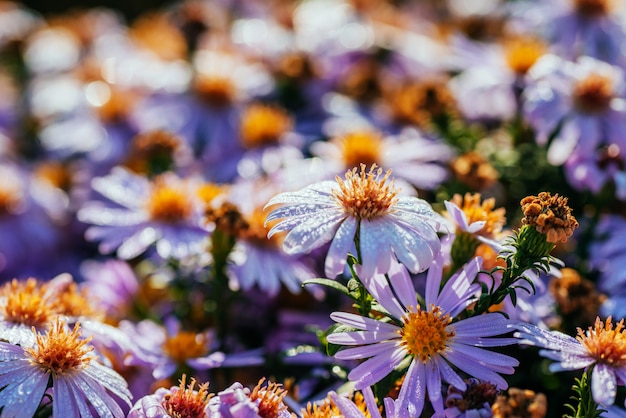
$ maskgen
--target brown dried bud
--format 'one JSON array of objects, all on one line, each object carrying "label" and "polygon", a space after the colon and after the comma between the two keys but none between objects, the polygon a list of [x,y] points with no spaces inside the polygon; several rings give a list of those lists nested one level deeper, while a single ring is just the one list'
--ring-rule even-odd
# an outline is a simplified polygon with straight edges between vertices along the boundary
[{"label": "brown dried bud", "polygon": [[527,225],[534,226],[538,232],[546,235],[546,240],[551,243],[566,242],[573,232],[579,225],[575,217],[571,214],[571,210],[567,205],[568,199],[557,194],[553,196],[548,192],[542,192],[537,196],[528,196],[520,201],[524,215],[522,222],[523,225]]}]

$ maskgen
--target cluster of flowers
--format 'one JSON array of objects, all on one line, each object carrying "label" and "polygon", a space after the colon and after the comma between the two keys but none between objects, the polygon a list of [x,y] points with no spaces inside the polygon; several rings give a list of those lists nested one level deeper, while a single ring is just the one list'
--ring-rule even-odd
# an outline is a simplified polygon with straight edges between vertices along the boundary
[{"label": "cluster of flowers", "polygon": [[44,17],[16,2],[0,2],[0,417],[207,417],[214,418],[431,417],[625,417],[626,371],[626,248],[623,203],[626,199],[626,7],[611,0],[465,0],[399,2],[371,0],[181,0],[164,9],[147,11],[128,23],[117,11],[101,8]]}]

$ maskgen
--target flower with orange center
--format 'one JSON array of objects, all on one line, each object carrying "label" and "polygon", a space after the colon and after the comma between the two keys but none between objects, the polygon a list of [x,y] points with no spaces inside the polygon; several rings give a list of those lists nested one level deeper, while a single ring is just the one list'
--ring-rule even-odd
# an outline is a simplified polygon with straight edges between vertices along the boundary
[{"label": "flower with orange center", "polygon": [[282,385],[273,382],[269,382],[264,386],[265,378],[261,378],[258,383],[253,389],[250,395],[250,399],[257,404],[258,412],[259,416],[263,418],[271,418],[280,416],[280,414],[286,412],[288,408],[283,401],[287,393],[282,387]]},{"label": "flower with orange center", "polygon": [[25,281],[19,281],[15,278],[10,282],[5,284],[2,290],[2,299],[4,299],[4,303],[2,303],[2,320],[10,323],[23,325],[41,330],[45,329],[54,318],[56,313],[52,305],[51,299],[47,293],[47,286],[30,277]]},{"label": "flower with orange center", "polygon": [[154,245],[159,256],[165,259],[172,257],[178,259],[196,255],[205,251],[212,226],[205,223],[203,206],[197,191],[198,184],[189,179],[182,179],[171,172],[162,173],[153,181],[121,167],[116,167],[108,175],[92,179],[92,187],[111,202],[87,202],[78,212],[78,219],[91,225],[86,232],[87,239],[100,241],[99,250],[103,253],[109,253],[116,250],[118,258],[129,259],[137,257]]},{"label": "flower with orange center", "polygon": [[526,74],[539,58],[547,52],[547,45],[538,39],[533,38],[518,37],[505,42],[505,58],[508,65],[516,74],[522,75]]},{"label": "flower with orange center", "polygon": [[179,364],[183,364],[187,359],[205,356],[209,351],[209,342],[208,337],[204,334],[198,334],[194,332],[186,331],[181,331],[176,334],[168,337],[163,344],[163,350],[172,360]]},{"label": "flower with orange center", "polygon": [[[161,402],[167,414],[173,417],[200,417],[205,415],[205,410],[212,395],[208,393],[209,383],[205,383],[199,386],[197,390],[194,389],[196,382],[193,377],[188,386],[185,385],[186,377],[184,373],[178,387],[170,389],[169,393],[162,395],[163,399]],[[132,413],[129,417],[133,417]]]},{"label": "flower with orange center", "polygon": [[579,328],[576,338],[560,332],[542,329],[530,324],[519,324],[515,327],[520,331],[516,335],[521,339],[521,343],[541,347],[540,355],[555,361],[549,366],[552,372],[592,368],[591,373],[591,389],[594,402],[602,406],[612,405],[615,401],[618,384],[623,385],[626,380],[626,331],[623,318],[615,326],[610,316],[604,321],[597,317],[594,325],[589,327],[586,331]]},{"label": "flower with orange center", "polygon": [[193,209],[193,205],[183,190],[156,181],[151,194],[146,204],[146,208],[150,218],[155,221],[167,223],[174,223],[183,221],[191,216]]},{"label": "flower with orange center", "polygon": [[24,206],[24,201],[23,184],[17,180],[15,175],[11,171],[2,169],[2,174],[13,174],[9,177],[2,176],[0,180],[0,216],[16,214],[23,210]]},{"label": "flower with orange center", "polygon": [[80,325],[77,324],[70,330],[64,322],[57,320],[45,334],[37,334],[34,345],[26,347],[0,342],[0,354],[3,360],[0,364],[0,378],[6,385],[3,389],[4,396],[0,397],[0,406],[3,416],[34,416],[46,390],[50,388],[52,412],[53,416],[79,416],[95,407],[102,416],[123,416],[122,408],[116,403],[120,400],[129,405],[131,396],[124,379],[113,370],[99,362],[88,339],[81,338]]},{"label": "flower with orange center", "polygon": [[379,133],[372,131],[359,131],[348,133],[336,139],[342,151],[342,156],[346,167],[359,167],[362,163],[369,167],[381,163],[382,145],[382,139]]},{"label": "flower with orange center", "polygon": [[347,395],[340,395],[333,391],[329,392],[327,397],[321,403],[313,404],[308,404],[306,409],[301,410],[302,418],[331,418],[340,416],[356,418],[381,418],[380,410],[377,405],[371,388],[365,388],[362,392],[358,391]]},{"label": "flower with orange center", "polygon": [[137,44],[149,50],[162,59],[171,61],[176,60],[185,59],[187,55],[187,47],[185,39],[183,35],[171,22],[166,15],[158,13],[147,13],[139,17],[129,29],[129,35]]},{"label": "flower with orange center", "polygon": [[325,268],[327,276],[334,277],[343,272],[348,254],[355,245],[364,277],[371,277],[376,270],[387,271],[394,256],[413,272],[424,271],[440,249],[440,242],[436,232],[442,228],[442,218],[423,200],[416,197],[401,195],[394,186],[390,170],[385,173],[374,164],[368,170],[363,163],[359,169],[355,168],[347,172],[344,179],[337,177],[335,182],[325,181],[313,184],[299,191],[282,193],[272,198],[265,207],[283,204],[268,215],[266,222],[284,218],[271,228],[268,234],[269,238],[278,232],[290,230],[283,240],[283,247],[288,254],[305,253],[330,241],[331,245],[326,260]]},{"label": "flower with orange center", "polygon": [[275,106],[260,104],[252,104],[245,109],[241,116],[239,128],[240,136],[242,144],[245,148],[254,148],[277,144],[281,139],[292,127],[292,122],[291,118],[287,112]]},{"label": "flower with orange center", "polygon": [[[469,226],[479,222],[482,226],[474,232],[478,234],[492,239],[496,234],[500,233],[505,222],[505,209],[501,208],[495,209],[495,198],[484,199],[481,204],[481,195],[478,193],[472,194],[467,192],[463,197],[457,193],[452,198],[450,202],[456,206],[455,208],[449,205],[445,205],[452,216],[458,221],[458,217],[465,218],[463,222],[459,223],[458,227],[463,230],[467,230]],[[462,211],[462,215],[458,212],[456,208]]]},{"label": "flower with orange center", "polygon": [[480,259],[474,259],[462,269],[451,276],[442,287],[443,259],[441,253],[435,260],[428,271],[424,296],[426,309],[419,304],[411,277],[403,266],[396,263],[387,275],[380,274],[362,282],[376,302],[389,313],[379,320],[350,313],[335,312],[330,315],[333,320],[354,330],[331,333],[326,339],[331,343],[347,347],[339,350],[334,357],[343,360],[365,360],[350,371],[348,378],[355,382],[355,389],[363,389],[376,383],[401,366],[407,367],[402,384],[397,398],[393,403],[395,411],[411,411],[411,416],[420,416],[424,406],[425,399],[429,399],[435,411],[440,413],[444,410],[441,389],[441,377],[460,391],[466,391],[466,383],[453,367],[482,380],[490,382],[502,389],[507,387],[507,382],[497,373],[512,373],[518,362],[513,358],[481,348],[512,344],[516,341],[509,338],[489,338],[508,333],[510,325],[508,319],[498,313],[491,313],[463,319],[456,319],[474,300],[480,288],[475,279],[481,268]]},{"label": "flower with orange center", "polygon": [[591,73],[586,77],[578,81],[573,88],[573,97],[574,105],[580,110],[585,113],[600,113],[607,110],[615,94],[612,80],[607,76],[595,73]]},{"label": "flower with orange center", "polygon": [[236,87],[234,83],[229,77],[199,73],[196,76],[194,84],[195,89],[200,97],[202,99],[211,105],[219,107],[230,105],[235,100],[236,94]]}]

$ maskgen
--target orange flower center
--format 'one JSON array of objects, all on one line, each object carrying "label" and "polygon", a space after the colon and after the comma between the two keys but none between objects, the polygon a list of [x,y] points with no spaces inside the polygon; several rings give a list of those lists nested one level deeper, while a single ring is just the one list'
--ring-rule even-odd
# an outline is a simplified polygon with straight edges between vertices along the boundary
[{"label": "orange flower center", "polygon": [[197,392],[194,388],[196,381],[192,378],[188,386],[185,386],[186,375],[183,373],[178,390],[164,396],[162,404],[170,417],[175,418],[189,418],[202,417],[206,415],[205,410],[209,400],[213,395],[208,393],[208,383],[199,386]]},{"label": "orange flower center", "polygon": [[191,202],[184,192],[175,188],[161,184],[157,181],[150,197],[147,203],[147,210],[151,219],[155,221],[170,223],[175,223],[189,218],[193,211],[193,206]]},{"label": "orange flower center", "polygon": [[233,102],[236,92],[236,87],[232,80],[224,76],[211,75],[199,72],[196,77],[194,84],[195,84],[195,88],[202,98],[212,105],[219,106],[224,106]]},{"label": "orange flower center", "polygon": [[337,140],[341,148],[343,160],[346,167],[357,167],[361,164],[368,166],[380,163],[382,151],[382,139],[378,133],[370,131],[360,131],[358,132],[352,132],[345,135]]},{"label": "orange flower center", "polygon": [[506,61],[510,68],[516,73],[522,75],[527,73],[528,71],[541,56],[545,54],[547,47],[545,44],[537,39],[531,38],[525,38],[519,37],[505,43],[505,55]]},{"label": "orange flower center", "polygon": [[604,323],[597,317],[594,326],[589,328],[586,333],[579,327],[577,338],[582,344],[588,352],[597,362],[606,364],[612,367],[623,367],[626,363],[626,330],[624,330],[624,318],[614,328],[610,316]]},{"label": "orange flower center", "polygon": [[135,21],[130,29],[130,35],[138,44],[151,51],[164,60],[168,60],[185,59],[187,52],[186,42],[182,34],[177,28],[173,26],[165,15],[155,13],[151,13],[139,18]]},{"label": "orange flower center", "polygon": [[287,393],[280,384],[269,382],[266,386],[262,386],[266,378],[262,378],[249,396],[251,400],[257,402],[258,414],[261,418],[273,418],[278,417],[280,413],[287,410],[287,406],[282,402]]},{"label": "orange flower center", "polygon": [[272,106],[260,104],[253,104],[243,112],[240,123],[240,132],[242,144],[247,148],[253,148],[267,145],[276,144],[285,133],[291,129],[292,125],[291,119],[285,110]]},{"label": "orange flower center", "polygon": [[447,343],[455,334],[453,327],[449,326],[451,319],[449,314],[442,315],[441,307],[433,305],[431,311],[424,311],[418,306],[417,308],[409,307],[409,311],[403,316],[404,326],[399,332],[402,338],[402,343],[410,354],[424,363],[426,363],[435,355],[445,351],[448,347]]},{"label": "orange flower center", "polygon": [[182,331],[175,335],[168,337],[164,343],[163,346],[164,351],[177,363],[183,363],[188,359],[201,357],[207,355],[209,351],[208,345],[209,343],[207,336],[203,334],[197,334],[193,332]]},{"label": "orange flower center", "polygon": [[19,182],[13,181],[9,179],[2,179],[0,182],[0,214],[13,214],[18,212],[23,200],[23,194]]},{"label": "orange flower center", "polygon": [[263,210],[255,210],[252,214],[246,217],[246,227],[242,231],[243,238],[254,243],[254,244],[266,247],[272,247],[276,248],[280,246],[282,241],[282,235],[280,234],[275,235],[268,239],[267,235],[273,223],[269,223],[266,227],[265,222],[267,215]]},{"label": "orange flower center", "polygon": [[600,113],[604,111],[609,107],[610,103],[614,96],[614,91],[612,81],[607,77],[603,75],[593,73],[581,80],[574,86],[573,97],[575,106],[581,111],[587,113]]},{"label": "orange flower center", "polygon": [[41,287],[33,277],[24,282],[20,282],[15,279],[5,285],[2,292],[6,298],[4,309],[4,320],[12,323],[25,325],[38,328],[42,328],[48,324],[55,314],[46,296],[46,286],[41,284]]},{"label": "orange flower center", "polygon": [[386,182],[391,174],[391,170],[388,170],[382,178],[382,168],[378,168],[374,163],[367,172],[365,164],[361,164],[359,173],[356,167],[346,173],[344,181],[337,176],[336,180],[339,185],[339,189],[332,192],[334,196],[339,202],[347,213],[359,219],[365,219],[370,220],[388,214],[397,200],[398,189],[394,188],[393,181],[387,185]]},{"label": "orange flower center", "polygon": [[57,320],[45,335],[38,334],[36,337],[36,342],[35,346],[26,350],[31,357],[30,361],[46,373],[48,373],[59,376],[74,372],[85,367],[93,358],[88,354],[94,349],[88,344],[91,338],[84,339],[80,339],[79,324],[77,323],[71,332],[63,322]]},{"label": "orange flower center", "polygon": [[480,202],[481,196],[479,193],[473,194],[467,192],[463,198],[459,194],[455,194],[451,200],[451,202],[457,205],[465,214],[469,223],[480,221],[486,221],[485,225],[478,233],[482,235],[490,237],[501,231],[505,221],[504,213],[506,209],[500,208],[494,210],[495,204],[495,199],[491,198],[485,199],[482,203]]}]

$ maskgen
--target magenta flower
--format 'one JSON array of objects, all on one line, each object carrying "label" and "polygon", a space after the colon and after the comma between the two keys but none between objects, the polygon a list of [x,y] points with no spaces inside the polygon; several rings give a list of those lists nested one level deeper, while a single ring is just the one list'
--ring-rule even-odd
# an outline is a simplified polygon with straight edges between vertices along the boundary
[{"label": "magenta flower", "polygon": [[364,164],[359,171],[355,168],[347,172],[344,180],[324,181],[310,185],[299,191],[282,193],[272,198],[267,205],[286,204],[268,214],[266,222],[284,218],[269,230],[269,238],[278,232],[289,231],[282,244],[288,254],[306,253],[331,241],[325,264],[325,272],[328,277],[335,277],[344,271],[347,255],[356,242],[356,250],[360,257],[364,277],[372,277],[376,270],[384,272],[389,269],[393,255],[412,272],[425,271],[441,247],[437,232],[442,228],[443,220],[426,201],[415,197],[399,195],[392,183],[386,184],[391,171],[382,176],[382,170],[374,165],[367,172]]},{"label": "magenta flower", "polygon": [[346,360],[366,359],[348,374],[357,389],[375,384],[403,363],[409,357],[408,369],[398,397],[394,403],[396,411],[408,411],[409,416],[420,416],[427,395],[436,412],[443,412],[442,379],[460,390],[466,390],[466,383],[453,367],[482,380],[491,382],[501,389],[507,388],[508,384],[498,373],[512,374],[519,362],[514,358],[484,349],[488,347],[512,344],[517,340],[510,338],[487,338],[510,332],[510,322],[500,313],[491,313],[459,320],[454,320],[474,299],[481,286],[473,282],[481,266],[482,259],[474,258],[465,267],[450,278],[440,291],[443,264],[442,257],[438,256],[428,271],[425,293],[425,307],[419,305],[414,287],[405,268],[399,264],[392,265],[388,280],[381,274],[363,283],[373,297],[390,314],[391,322],[364,317],[350,313],[336,312],[330,315],[336,322],[356,329],[355,331],[334,333],[328,336],[328,341],[334,344],[353,346],[339,351],[334,357]]}]

